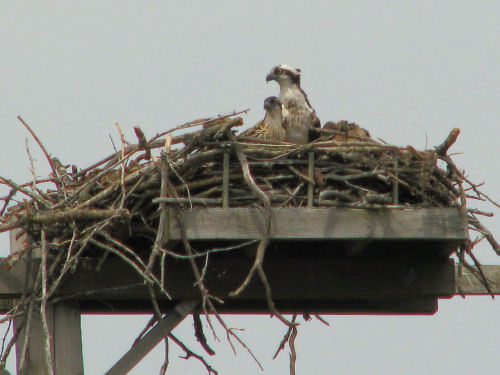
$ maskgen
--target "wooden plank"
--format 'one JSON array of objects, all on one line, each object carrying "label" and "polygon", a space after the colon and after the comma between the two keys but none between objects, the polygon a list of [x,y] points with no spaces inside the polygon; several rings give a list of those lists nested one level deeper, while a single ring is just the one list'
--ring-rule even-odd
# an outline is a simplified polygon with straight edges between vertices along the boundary
[{"label": "wooden plank", "polygon": [[[392,301],[428,298],[449,297],[455,292],[454,268],[453,261],[446,259],[436,259],[431,262],[425,259],[416,259],[409,261],[393,259],[345,258],[294,259],[276,258],[269,256],[264,263],[264,269],[268,278],[276,304],[297,311],[305,311],[313,305],[325,312],[338,301],[364,301],[371,303],[378,300]],[[95,271],[96,260],[88,260],[57,291],[56,296],[60,298],[78,298],[85,312],[99,305],[112,309],[128,301],[132,305],[149,304],[149,295],[142,281],[130,267],[119,260],[111,258],[106,261],[100,271]],[[229,292],[235,289],[244,279],[253,262],[253,258],[240,258],[215,255],[211,257],[206,275],[206,284],[213,294],[223,297],[227,302],[219,307],[221,312],[232,312],[245,310],[264,313],[268,311],[263,286],[258,278],[254,279],[239,299],[226,298]],[[167,306],[180,300],[198,298],[199,292],[194,283],[190,266],[187,261],[177,262],[172,260],[167,263],[166,273],[167,277],[166,288],[175,300],[171,301],[161,296],[157,298]],[[0,300],[4,295],[13,296],[22,291],[0,289]],[[7,270],[0,270],[0,281],[2,279]],[[13,268],[22,267],[21,263]]]},{"label": "wooden plank", "polygon": [[[80,310],[78,303],[71,301],[64,301],[54,304],[50,303],[46,307],[47,327],[50,340],[52,366],[56,375],[83,375],[83,363]],[[21,375],[43,375],[47,373],[45,364],[44,339],[39,303],[33,308],[28,332],[24,323],[25,315],[14,319],[14,328],[21,327],[20,336],[16,343],[17,365],[17,372]],[[32,266],[30,270],[26,267],[26,260],[22,259],[12,268],[3,273],[0,278],[0,290],[11,288],[19,289],[19,293],[15,293],[15,297],[20,297],[23,292],[27,292],[32,288],[40,262],[39,259],[32,261]],[[11,253],[21,250],[27,245],[27,238],[25,234],[19,236],[19,231],[12,231],[10,235]],[[23,342],[28,334],[25,355],[21,354]],[[40,256],[39,249],[32,256]],[[22,356],[24,361],[20,363]]]},{"label": "wooden plank", "polygon": [[186,315],[193,311],[193,309],[200,303],[195,300],[187,301],[183,301],[173,309],[167,313],[168,314],[145,335],[109,370],[104,375],[125,375],[134,367],[165,337],[183,320]]},{"label": "wooden plank", "polygon": [[[297,240],[322,239],[372,239],[411,240],[465,240],[467,231],[466,219],[463,213],[457,209],[447,208],[391,209],[372,209],[309,208],[272,208],[271,239]],[[202,208],[181,211],[188,238],[192,240],[223,240],[260,238],[264,232],[264,211],[256,208],[239,208],[223,209]],[[181,239],[179,223],[173,219],[169,229],[170,239]]]},{"label": "wooden plank", "polygon": [[64,302],[60,302],[54,305],[53,338],[53,344],[54,366],[56,375],[63,375],[67,374],[84,375],[83,364],[81,327],[81,318],[79,305],[71,300]]},{"label": "wooden plank", "polygon": [[[457,267],[456,274],[456,294],[473,295],[489,295],[488,291],[474,275],[473,273],[465,268],[462,268],[461,276],[459,273]],[[497,295],[500,294],[500,266],[496,265],[486,265],[481,267],[489,283],[490,287],[493,293]]]},{"label": "wooden plank", "polygon": [[[15,331],[19,331],[21,329],[16,345],[16,366],[18,375],[45,375],[46,373],[44,362],[43,337],[40,313],[37,308],[32,313],[29,331],[29,339],[23,354],[23,343],[25,340],[26,335],[25,324],[25,317],[19,317],[14,320],[14,327]],[[47,309],[47,316],[51,316],[52,310],[49,306]]]},{"label": "wooden plank", "polygon": [[[52,364],[56,375],[74,374],[75,375],[83,375],[83,363],[81,333],[80,311],[77,304],[70,302],[61,302],[55,305],[48,305],[46,309],[47,322],[50,338],[50,343],[52,350]],[[14,322],[15,327],[22,327],[19,338],[16,344],[17,370],[18,375],[47,375],[45,362],[44,341],[41,316],[39,311],[39,307],[34,307],[31,318],[24,364],[20,363],[22,357],[21,352],[26,332],[23,319],[25,317],[16,318]]]},{"label": "wooden plank", "polygon": [[[322,300],[311,300],[305,305],[297,300],[287,301],[281,300],[276,303],[277,310],[285,314],[301,313],[336,314],[430,314],[437,312],[438,299],[434,297],[423,297],[398,300]],[[153,310],[149,301],[135,300],[114,300],[106,301],[107,305],[103,305],[103,301],[82,301],[82,308],[90,313],[117,314],[151,314]],[[259,299],[251,301],[245,300],[231,300],[229,306],[224,306],[222,310],[218,309],[219,314],[269,314],[269,309],[266,300]],[[167,311],[175,306],[178,301],[168,301],[164,300],[158,303],[162,311]]]}]

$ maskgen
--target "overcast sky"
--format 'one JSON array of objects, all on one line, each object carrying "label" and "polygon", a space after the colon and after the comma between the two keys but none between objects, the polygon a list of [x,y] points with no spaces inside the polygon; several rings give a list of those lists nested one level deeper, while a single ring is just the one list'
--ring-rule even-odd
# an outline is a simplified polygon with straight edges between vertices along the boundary
[{"label": "overcast sky", "polygon": [[[372,135],[398,145],[412,145],[421,149],[439,144],[455,126],[463,131],[451,152],[459,153],[454,159],[476,182],[487,181],[482,190],[500,201],[498,154],[500,107],[500,1],[317,1],[245,1],[201,1],[2,1],[0,5],[0,175],[23,181],[30,179],[28,159],[24,148],[27,134],[15,117],[20,114],[36,131],[49,151],[65,162],[84,167],[112,152],[109,134],[117,139],[114,123],[119,122],[132,142],[132,127],[139,124],[148,136],[193,119],[250,108],[244,119],[248,127],[262,118],[264,97],[279,94],[276,83],[265,84],[266,73],[277,64],[286,63],[303,69],[302,85],[322,121],[346,119],[367,128]],[[297,340],[297,374],[492,374],[498,371],[498,338],[500,334],[500,303],[485,297],[457,298],[440,301],[439,312],[432,316],[328,316],[329,329],[318,322],[301,324]],[[83,316],[82,323],[86,374],[102,374],[127,350],[149,316]],[[286,329],[275,318],[227,315],[228,325],[247,329],[241,334],[262,361],[266,374],[288,373],[288,354],[283,352],[277,361],[270,360]],[[208,360],[223,374],[256,374],[261,372],[243,350],[234,358],[226,341],[219,343],[217,356]],[[156,374],[161,365],[163,348],[159,347],[130,374]],[[173,350],[170,373],[206,374],[198,362],[177,359]],[[49,167],[31,138],[29,146],[36,158],[38,175],[46,175]],[[487,264],[500,264],[486,244],[478,248],[481,261]],[[192,343],[190,319],[176,330],[177,335]],[[483,222],[500,237],[498,217]],[[9,246],[4,235],[0,243],[6,255]],[[477,203],[477,207],[499,213],[490,206]],[[191,347],[201,354],[200,348],[193,343]]]}]

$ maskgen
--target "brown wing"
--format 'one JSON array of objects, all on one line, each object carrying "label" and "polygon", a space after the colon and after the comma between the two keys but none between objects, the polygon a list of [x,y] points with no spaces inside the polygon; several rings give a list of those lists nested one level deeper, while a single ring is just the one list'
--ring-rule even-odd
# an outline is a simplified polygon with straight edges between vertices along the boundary
[{"label": "brown wing", "polygon": [[246,137],[255,137],[261,133],[264,126],[264,119],[257,123],[257,124],[241,133],[240,135]]},{"label": "brown wing", "polygon": [[269,127],[265,120],[261,120],[261,121],[251,128],[248,129],[241,134],[241,136],[246,137],[271,141],[279,141],[284,140],[286,134],[284,128],[281,128],[281,123],[280,126],[281,129],[274,129],[277,127]]},{"label": "brown wing", "polygon": [[309,131],[309,141],[313,141],[321,136],[321,124],[320,120],[313,111],[312,117],[313,115],[313,117]]},{"label": "brown wing", "polygon": [[330,121],[326,123],[321,131],[322,135],[323,135],[338,141],[355,141],[371,139],[369,132],[358,125],[344,120],[340,120],[342,121],[334,122]]}]

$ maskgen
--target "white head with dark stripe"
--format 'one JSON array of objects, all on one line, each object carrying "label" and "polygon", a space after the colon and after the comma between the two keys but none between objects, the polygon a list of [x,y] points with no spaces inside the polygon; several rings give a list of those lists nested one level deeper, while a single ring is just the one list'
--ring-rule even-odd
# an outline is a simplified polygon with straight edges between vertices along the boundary
[{"label": "white head with dark stripe", "polygon": [[278,65],[280,66],[275,66],[266,77],[266,82],[273,80],[277,82],[280,86],[285,85],[289,85],[294,84],[300,87],[300,82],[301,70],[290,66],[285,64]]}]

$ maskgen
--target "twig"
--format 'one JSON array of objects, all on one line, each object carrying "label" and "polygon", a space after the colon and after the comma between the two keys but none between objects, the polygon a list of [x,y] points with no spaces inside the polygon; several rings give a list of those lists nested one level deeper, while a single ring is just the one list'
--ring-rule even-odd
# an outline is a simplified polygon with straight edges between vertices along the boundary
[{"label": "twig", "polygon": [[94,239],[88,240],[95,245],[116,255],[119,257],[132,267],[138,274],[140,276],[148,282],[152,282],[159,286],[160,290],[167,296],[167,298],[171,299],[171,297],[168,293],[163,287],[160,283],[158,279],[151,273],[147,273],[147,268],[144,264],[143,270],[133,261],[120,252],[115,249],[114,248]]},{"label": "twig", "polygon": [[273,357],[273,361],[277,357],[281,350],[283,350],[287,342],[288,342],[290,349],[290,374],[295,375],[296,352],[295,347],[295,339],[297,335],[297,325],[296,320],[297,314],[294,314],[290,324],[287,324],[288,328],[278,348]]},{"label": "twig", "polygon": [[195,353],[191,350],[181,341],[174,335],[170,332],[169,336],[176,344],[184,350],[185,354],[185,356],[180,358],[188,359],[192,357],[193,357],[199,360],[205,367],[208,372],[208,374],[212,374],[216,375],[219,373],[209,365],[203,357]]},{"label": "twig", "polygon": [[[295,347],[295,341],[298,331],[296,326],[293,326],[289,341],[290,353],[290,375],[295,375],[296,371],[295,372],[296,359],[297,357]],[[294,317],[295,319],[295,314]]]},{"label": "twig", "polygon": [[138,140],[139,141],[138,146],[145,149],[145,153],[144,157],[147,161],[151,159],[151,152],[149,146],[148,148],[148,143],[144,134],[142,130],[139,126],[134,126],[133,128],[135,133]]},{"label": "twig", "polygon": [[449,134],[448,136],[442,144],[436,147],[435,148],[436,153],[440,156],[445,156],[447,153],[449,149],[455,142],[457,138],[460,133],[460,129],[458,128],[454,128]]},{"label": "twig", "polygon": [[202,322],[199,313],[193,313],[193,323],[195,336],[197,340],[206,352],[210,355],[214,355],[215,353],[213,349],[208,345],[206,337],[204,333],[203,328]]},{"label": "twig", "polygon": [[474,262],[474,263],[477,268],[480,277],[479,279],[488,292],[492,298],[493,300],[495,297],[495,295],[492,290],[490,286],[489,282],[484,273],[482,267],[481,263],[479,262],[477,258],[473,253],[473,252],[469,251],[468,254]]},{"label": "twig", "polygon": [[48,286],[47,281],[47,260],[48,252],[45,232],[42,228],[41,234],[42,254],[41,264],[42,284],[42,294],[40,306],[40,314],[41,318],[42,328],[44,343],[44,358],[46,370],[49,375],[54,375],[54,371],[52,363],[51,336],[49,333],[46,310],[47,298],[47,290]]},{"label": "twig", "polygon": [[[254,262],[252,266],[245,279],[239,287],[233,291],[229,293],[229,297],[236,297],[240,295],[246,288],[252,279],[255,272],[261,270],[266,248],[269,242],[270,233],[271,217],[270,205],[265,212],[265,232],[259,242]],[[263,284],[266,286],[266,283]]]},{"label": "twig", "polygon": [[204,125],[210,122],[215,120],[219,120],[235,116],[241,114],[246,113],[251,109],[247,108],[247,109],[236,112],[231,113],[226,115],[215,118],[205,118],[188,122],[168,130],[155,136],[149,141],[150,143],[163,136],[171,133],[175,131],[186,129],[191,127]]},{"label": "twig", "polygon": [[21,192],[35,201],[43,208],[47,208],[52,204],[41,197],[41,196],[34,193],[17,184],[11,180],[0,176],[0,183],[7,185],[13,189]]},{"label": "twig", "polygon": [[251,350],[235,332],[228,327],[216,309],[212,302],[212,298],[222,303],[222,300],[210,295],[203,282],[198,266],[193,257],[193,251],[187,238],[184,224],[183,224],[181,216],[178,214],[177,218],[180,226],[182,241],[186,251],[189,256],[189,261],[192,267],[195,277],[195,279],[203,299],[202,307],[207,318],[207,321],[215,337],[216,337],[215,330],[209,318],[206,308],[206,305],[215,316],[218,321],[225,330],[228,341],[232,348],[234,353],[236,354],[235,349],[229,337],[235,338],[238,342],[250,355],[261,369],[263,370],[262,366]]},{"label": "twig", "polygon": [[125,168],[126,164],[125,153],[126,142],[123,131],[122,130],[120,124],[116,121],[115,125],[117,128],[118,132],[120,136],[121,144],[121,178],[120,178],[122,190],[121,197],[120,208],[123,208],[124,206],[126,194],[125,175]]},{"label": "twig", "polygon": [[327,326],[330,326],[330,324],[319,315],[318,314],[314,314],[314,315],[316,318],[317,319],[321,322]]},{"label": "twig", "polygon": [[[168,215],[167,207],[165,203],[160,203],[160,218],[158,226],[157,233],[151,254],[148,263],[148,269],[150,270],[153,268],[155,260],[163,243],[164,237],[165,227],[167,223]],[[168,173],[169,169],[168,160],[168,155],[170,151],[171,141],[171,137],[167,137],[164,148],[161,153],[161,179],[160,198],[167,198],[168,189]]]},{"label": "twig", "polygon": [[59,189],[61,188],[60,183],[60,178],[59,173],[57,169],[54,165],[51,157],[42,143],[38,137],[31,128],[21,117],[22,116],[17,116],[18,119],[29,132],[38,144],[39,145],[47,160],[56,179],[55,183],[57,188]]}]

